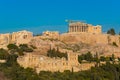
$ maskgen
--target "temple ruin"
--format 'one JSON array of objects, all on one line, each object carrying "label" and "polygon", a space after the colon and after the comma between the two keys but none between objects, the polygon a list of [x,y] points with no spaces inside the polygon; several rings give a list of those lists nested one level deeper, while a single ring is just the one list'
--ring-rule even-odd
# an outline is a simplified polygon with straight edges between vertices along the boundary
[{"label": "temple ruin", "polygon": [[102,31],[101,30],[101,26],[100,25],[94,26],[93,25],[81,22],[71,22],[73,23],[69,23],[69,32],[80,32],[93,33],[101,33]]}]

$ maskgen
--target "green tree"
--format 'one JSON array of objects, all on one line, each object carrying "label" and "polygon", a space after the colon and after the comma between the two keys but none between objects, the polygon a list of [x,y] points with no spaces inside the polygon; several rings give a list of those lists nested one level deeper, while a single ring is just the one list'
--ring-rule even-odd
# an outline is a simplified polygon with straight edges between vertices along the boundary
[{"label": "green tree", "polygon": [[17,63],[17,57],[19,57],[15,54],[12,54],[8,56],[7,59],[7,64],[6,62],[7,66],[9,66],[16,65]]},{"label": "green tree", "polygon": [[106,61],[106,58],[103,56],[101,56],[100,59],[100,61]]},{"label": "green tree", "polygon": [[112,45],[117,47],[119,46],[115,43],[117,42],[113,42]]},{"label": "green tree", "polygon": [[113,55],[112,53],[111,60],[114,65],[115,61],[115,58],[114,54]]},{"label": "green tree", "polygon": [[84,59],[90,62],[93,61],[93,57],[91,53],[92,52],[87,52],[89,53],[85,54]]},{"label": "green tree", "polygon": [[17,50],[18,48],[18,46],[14,44],[11,44],[7,45],[7,48],[10,50]]},{"label": "green tree", "polygon": [[19,49],[17,51],[19,55],[19,56],[23,56],[24,54],[23,50]]},{"label": "green tree", "polygon": [[116,34],[114,29],[112,27],[111,29],[107,31],[107,34],[115,35]]},{"label": "green tree", "polygon": [[96,53],[94,59],[96,63],[96,67],[98,67],[100,63],[99,56],[98,58],[98,53]]},{"label": "green tree", "polygon": [[7,58],[9,55],[8,51],[2,48],[0,50],[0,59],[7,59]]},{"label": "green tree", "polygon": [[52,58],[55,57],[61,57],[59,58],[65,57],[67,60],[67,53],[60,52],[58,48],[57,49],[57,50],[54,48],[47,51],[47,56]]},{"label": "green tree", "polygon": [[82,63],[82,60],[84,60],[84,56],[83,55],[79,55],[78,58],[78,62],[81,63]]},{"label": "green tree", "polygon": [[20,44],[19,47],[20,50],[24,52],[33,52],[33,49],[27,46],[29,45],[26,44]]}]

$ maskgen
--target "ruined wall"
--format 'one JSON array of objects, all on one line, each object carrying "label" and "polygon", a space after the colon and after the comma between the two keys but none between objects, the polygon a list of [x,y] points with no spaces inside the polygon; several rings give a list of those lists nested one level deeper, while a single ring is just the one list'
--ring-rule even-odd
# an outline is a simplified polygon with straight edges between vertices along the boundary
[{"label": "ruined wall", "polygon": [[35,69],[38,74],[40,71],[49,71],[54,72],[58,71],[63,72],[64,70],[68,70],[76,72],[84,70],[86,70],[90,69],[90,68],[95,66],[95,63],[85,63],[79,64],[78,59],[78,54],[74,53],[68,53],[68,60],[67,60],[64,58],[51,58],[41,55],[37,55],[30,53],[25,53],[27,54],[23,56],[19,56],[17,59],[17,61],[20,65],[21,66],[25,68],[29,67]]},{"label": "ruined wall", "polygon": [[44,31],[41,37],[41,38],[46,39],[44,38],[53,39],[59,39],[59,32],[55,31],[45,31],[45,33]]},{"label": "ruined wall", "polygon": [[98,34],[102,32],[102,27],[99,25],[93,26],[93,25],[81,22],[71,22],[73,23],[69,23],[69,33],[74,32],[88,33],[94,33]]},{"label": "ruined wall", "polygon": [[25,68],[29,67],[32,68],[36,69],[37,73],[39,73],[39,71],[52,71],[53,72],[58,71],[63,72],[64,70],[68,70],[72,71],[73,67],[74,69],[74,71],[79,71],[80,69],[76,67],[79,66],[78,59],[78,55],[74,53],[68,53],[68,60],[67,60],[64,58],[51,58],[41,55],[35,55],[31,53],[26,53],[26,55],[18,57],[17,60],[18,63]]},{"label": "ruined wall", "polygon": [[11,41],[11,34],[7,33],[8,34],[0,34],[0,48],[6,48],[6,47]]},{"label": "ruined wall", "polygon": [[33,33],[25,30],[17,32],[13,32],[12,35],[12,42],[18,44],[25,44],[30,42],[33,37]]},{"label": "ruined wall", "polygon": [[39,62],[39,56],[37,55],[32,55],[31,53],[27,53],[27,54],[23,56],[19,56],[19,59],[18,57],[17,61],[20,65],[21,66],[25,68],[30,67],[31,68],[35,68],[36,66]]},{"label": "ruined wall", "polygon": [[88,33],[95,33],[99,34],[102,33],[102,27],[99,25],[95,26],[89,26],[88,29]]},{"label": "ruined wall", "polygon": [[18,45],[21,44],[26,44],[30,42],[33,37],[33,33],[28,31],[23,30],[25,31],[13,32],[11,35],[10,33],[4,34],[0,34],[0,48],[7,48],[7,45],[11,43],[14,43]]},{"label": "ruined wall", "polygon": [[61,35],[60,36],[60,40],[67,43],[74,43],[81,42],[89,44],[113,44],[111,43],[116,42],[117,45],[120,45],[120,36],[118,35],[112,36],[114,35],[102,34],[98,34],[90,33],[92,34],[88,33],[78,33],[80,32],[76,33],[77,32],[73,33],[65,33]]}]

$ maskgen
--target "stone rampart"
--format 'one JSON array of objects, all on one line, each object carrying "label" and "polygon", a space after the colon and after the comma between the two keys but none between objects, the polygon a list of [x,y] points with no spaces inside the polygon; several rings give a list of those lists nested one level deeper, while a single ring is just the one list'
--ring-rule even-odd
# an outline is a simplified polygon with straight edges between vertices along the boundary
[{"label": "stone rampart", "polygon": [[66,43],[75,43],[80,42],[90,44],[112,44],[114,42],[118,45],[120,45],[120,36],[119,35],[115,35],[101,34],[86,33],[82,33],[76,32],[74,33],[75,32],[71,33],[65,33],[60,35],[60,40]]}]

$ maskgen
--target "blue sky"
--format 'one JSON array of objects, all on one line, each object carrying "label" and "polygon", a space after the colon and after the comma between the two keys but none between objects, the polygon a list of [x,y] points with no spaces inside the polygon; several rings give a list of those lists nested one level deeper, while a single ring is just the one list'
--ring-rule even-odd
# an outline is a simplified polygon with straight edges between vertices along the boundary
[{"label": "blue sky", "polygon": [[0,33],[3,33],[16,31],[23,30],[25,29],[34,32],[36,35],[36,33],[40,33],[46,30],[50,30],[54,31],[57,30],[61,32],[66,32],[68,27],[66,22],[65,21],[66,19],[71,20],[83,20],[88,23],[95,25],[98,24],[103,26],[103,32],[105,32],[110,28],[115,28],[116,32],[120,32],[120,0],[0,0]]}]

